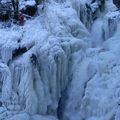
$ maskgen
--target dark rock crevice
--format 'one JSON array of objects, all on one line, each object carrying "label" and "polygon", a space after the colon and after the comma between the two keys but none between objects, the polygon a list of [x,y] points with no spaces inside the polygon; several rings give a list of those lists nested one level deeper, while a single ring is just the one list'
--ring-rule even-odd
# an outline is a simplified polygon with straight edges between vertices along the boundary
[{"label": "dark rock crevice", "polygon": [[64,118],[64,112],[67,100],[68,100],[68,90],[69,84],[63,92],[62,90],[61,96],[58,103],[57,114],[57,116],[59,120],[63,120]]},{"label": "dark rock crevice", "polygon": [[119,10],[120,8],[120,0],[113,0],[113,2],[116,6]]},{"label": "dark rock crevice", "polygon": [[14,58],[21,55],[26,52],[27,52],[27,48],[25,47],[20,48],[22,47],[20,47],[16,49],[13,51],[13,53],[12,57]]}]

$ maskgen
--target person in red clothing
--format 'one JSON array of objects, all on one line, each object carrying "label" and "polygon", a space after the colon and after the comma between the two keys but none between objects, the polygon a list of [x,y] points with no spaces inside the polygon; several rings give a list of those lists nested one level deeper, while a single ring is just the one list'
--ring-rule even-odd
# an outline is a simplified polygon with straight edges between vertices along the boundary
[{"label": "person in red clothing", "polygon": [[19,16],[19,24],[23,26],[24,24],[24,17],[22,13],[20,11]]}]

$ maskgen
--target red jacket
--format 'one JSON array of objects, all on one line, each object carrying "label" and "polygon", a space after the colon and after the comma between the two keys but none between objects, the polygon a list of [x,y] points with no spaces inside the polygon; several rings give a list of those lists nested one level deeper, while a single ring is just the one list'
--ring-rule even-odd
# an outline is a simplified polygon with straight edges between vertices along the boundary
[{"label": "red jacket", "polygon": [[24,24],[24,18],[23,14],[20,13],[19,16],[19,24],[22,25]]}]

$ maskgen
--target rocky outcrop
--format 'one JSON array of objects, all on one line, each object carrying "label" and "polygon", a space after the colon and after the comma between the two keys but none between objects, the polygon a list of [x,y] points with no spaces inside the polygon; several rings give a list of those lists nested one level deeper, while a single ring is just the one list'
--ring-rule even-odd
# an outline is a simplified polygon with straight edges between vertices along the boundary
[{"label": "rocky outcrop", "polygon": [[113,0],[113,3],[117,6],[115,7],[120,8],[120,0]]},{"label": "rocky outcrop", "polygon": [[9,18],[10,20],[10,15],[11,9],[9,3],[5,4],[6,3],[2,4],[0,2],[0,21],[3,21],[4,22],[8,20]]},{"label": "rocky outcrop", "polygon": [[21,9],[21,13],[22,12],[30,16],[34,16],[37,10],[37,5],[35,1],[26,1],[25,6]]}]

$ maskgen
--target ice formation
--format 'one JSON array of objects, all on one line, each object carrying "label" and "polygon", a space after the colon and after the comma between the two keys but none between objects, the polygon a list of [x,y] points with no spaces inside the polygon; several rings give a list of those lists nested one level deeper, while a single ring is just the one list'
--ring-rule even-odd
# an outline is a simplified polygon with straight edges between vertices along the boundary
[{"label": "ice formation", "polygon": [[[119,78],[120,70],[119,51],[120,24],[119,26],[120,15],[119,11],[115,11],[118,9],[113,4],[111,0],[50,0],[46,1],[44,10],[41,9],[41,5],[38,6],[37,16],[27,20],[24,26],[12,25],[10,28],[5,26],[5,23],[0,23],[0,120],[58,120],[56,119],[65,120],[119,120],[120,112],[120,83]],[[29,4],[34,3],[30,1]],[[25,1],[22,0],[21,3]]]}]

